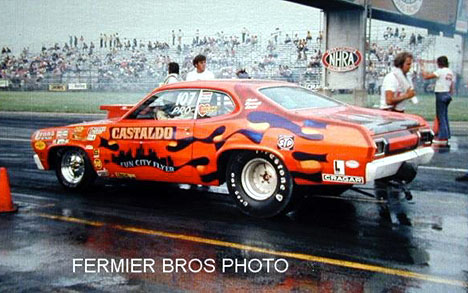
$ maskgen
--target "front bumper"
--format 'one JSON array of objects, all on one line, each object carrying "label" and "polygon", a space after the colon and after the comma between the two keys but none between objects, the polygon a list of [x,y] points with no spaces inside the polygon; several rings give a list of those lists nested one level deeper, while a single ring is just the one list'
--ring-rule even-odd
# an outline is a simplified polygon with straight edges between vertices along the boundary
[{"label": "front bumper", "polygon": [[391,176],[396,174],[403,163],[403,162],[407,162],[412,163],[416,165],[425,164],[429,163],[432,158],[434,154],[434,150],[430,147],[422,148],[396,155],[372,161],[366,165],[366,182],[372,181],[383,178]]},{"label": "front bumper", "polygon": [[36,154],[35,153],[33,157],[34,159],[35,164],[36,162],[37,167],[39,170],[43,170],[45,169],[40,159],[39,160],[39,156]]}]

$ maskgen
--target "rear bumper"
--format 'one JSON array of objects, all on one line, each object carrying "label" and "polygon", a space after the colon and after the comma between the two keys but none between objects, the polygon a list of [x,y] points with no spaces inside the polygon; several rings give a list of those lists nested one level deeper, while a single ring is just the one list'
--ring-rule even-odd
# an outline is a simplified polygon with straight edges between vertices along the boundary
[{"label": "rear bumper", "polygon": [[403,162],[407,162],[412,163],[416,165],[425,164],[429,163],[432,158],[434,154],[434,150],[430,147],[426,147],[396,155],[376,160],[375,160],[367,164],[366,169],[366,182],[372,181],[383,178],[391,176],[396,174],[403,163]]}]

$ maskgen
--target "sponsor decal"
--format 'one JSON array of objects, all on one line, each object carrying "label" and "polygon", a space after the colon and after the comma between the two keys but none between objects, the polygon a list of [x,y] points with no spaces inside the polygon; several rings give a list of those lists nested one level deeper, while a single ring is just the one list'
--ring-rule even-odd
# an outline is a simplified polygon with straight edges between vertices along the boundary
[{"label": "sponsor decal", "polygon": [[142,140],[146,139],[151,140],[168,140],[175,139],[176,127],[120,127],[116,128],[111,128],[111,139],[121,139],[126,140],[137,139]]},{"label": "sponsor decal", "polygon": [[139,147],[134,154],[132,150],[128,150],[127,152],[121,151],[120,150],[119,155],[112,155],[112,162],[119,165],[124,168],[149,167],[155,168],[161,170],[165,172],[174,172],[175,170],[174,164],[170,156],[166,157],[158,157],[157,153],[150,149],[146,153],[142,146]]},{"label": "sponsor decal", "polygon": [[364,184],[364,179],[363,177],[353,176],[338,175],[330,174],[322,174],[322,180],[326,182],[334,182],[345,183],[360,184]]},{"label": "sponsor decal", "polygon": [[348,160],[348,162],[347,160],[345,164],[346,166],[347,167],[353,169],[355,169],[359,167],[360,165],[358,161],[352,160]]},{"label": "sponsor decal", "polygon": [[99,177],[108,177],[109,175],[109,173],[107,169],[102,169],[104,170],[97,170],[96,172]]},{"label": "sponsor decal", "polygon": [[393,2],[395,6],[402,14],[409,15],[414,15],[419,12],[423,2],[423,0],[393,0]]},{"label": "sponsor decal", "polygon": [[203,117],[208,114],[210,114],[217,111],[218,110],[218,106],[214,105],[206,104],[200,104],[198,110],[199,115],[202,117]]},{"label": "sponsor decal", "polygon": [[245,102],[245,109],[249,110],[251,109],[255,109],[259,107],[262,103],[261,101],[260,101],[256,98],[247,98]]},{"label": "sponsor decal", "polygon": [[61,138],[59,139],[55,139],[53,142],[53,143],[58,145],[62,144],[66,144],[70,142],[68,141],[70,140]]},{"label": "sponsor decal", "polygon": [[136,175],[134,174],[119,172],[115,172],[115,177],[119,178],[132,179],[136,179]]},{"label": "sponsor decal", "polygon": [[85,148],[87,150],[92,150],[95,148],[91,145],[86,145]]},{"label": "sponsor decal", "polygon": [[202,92],[201,97],[200,95],[199,102],[200,104],[205,103],[210,103],[211,101],[211,97],[212,99],[213,92]]},{"label": "sponsor decal", "polygon": [[68,138],[68,134],[69,134],[68,130],[60,130],[56,132],[58,133],[57,134],[56,138],[59,139],[64,139]]},{"label": "sponsor decal", "polygon": [[40,150],[44,150],[46,147],[46,143],[43,141],[36,141],[34,145],[35,149]]},{"label": "sponsor decal", "polygon": [[106,131],[106,127],[92,127],[88,129],[88,134],[93,134],[97,135],[101,134]]},{"label": "sponsor decal", "polygon": [[35,140],[52,140],[54,136],[55,132],[53,131],[41,131],[37,133],[36,132]]},{"label": "sponsor decal", "polygon": [[343,160],[334,160],[334,174],[337,175],[345,175],[345,164]]},{"label": "sponsor decal", "polygon": [[362,60],[362,56],[361,52],[354,48],[346,47],[339,47],[337,48],[333,48],[328,50],[323,54],[322,58],[322,62],[327,69],[331,71],[340,72],[345,72],[355,70],[359,65]]},{"label": "sponsor decal", "polygon": [[88,141],[94,141],[96,139],[97,135],[99,135],[106,131],[106,127],[92,127],[88,129],[88,133],[87,138]]},{"label": "sponsor decal", "polygon": [[294,136],[290,135],[280,135],[278,136],[277,145],[278,149],[283,150],[293,150],[295,144],[294,140]]},{"label": "sponsor decal", "polygon": [[99,158],[100,154],[100,150],[98,149],[94,149],[93,153],[93,157],[95,158]]},{"label": "sponsor decal", "polygon": [[99,159],[94,159],[94,166],[98,169],[102,169],[103,165],[102,167],[102,161]]},{"label": "sponsor decal", "polygon": [[72,139],[75,140],[84,140],[84,138],[83,134],[84,128],[83,126],[79,126],[74,128],[72,134]]}]

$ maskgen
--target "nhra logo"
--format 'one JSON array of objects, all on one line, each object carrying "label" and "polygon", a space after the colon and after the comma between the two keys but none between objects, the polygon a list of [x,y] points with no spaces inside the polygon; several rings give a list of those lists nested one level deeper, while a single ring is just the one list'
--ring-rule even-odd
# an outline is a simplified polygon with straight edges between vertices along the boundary
[{"label": "nhra logo", "polygon": [[340,72],[344,72],[351,71],[357,68],[362,60],[362,54],[356,49],[348,47],[342,47],[338,48],[333,48],[328,50],[323,54],[322,58],[322,62],[326,68],[332,71]]},{"label": "nhra logo", "polygon": [[395,6],[402,14],[409,15],[415,15],[420,9],[422,5],[423,1],[424,0],[393,0],[393,2]]}]

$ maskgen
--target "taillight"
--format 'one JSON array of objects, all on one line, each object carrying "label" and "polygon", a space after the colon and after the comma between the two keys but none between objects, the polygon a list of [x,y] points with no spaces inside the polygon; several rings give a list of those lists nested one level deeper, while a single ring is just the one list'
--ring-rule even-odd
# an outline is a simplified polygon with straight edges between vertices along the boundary
[{"label": "taillight", "polygon": [[434,134],[432,130],[430,129],[422,129],[424,130],[419,130],[417,133],[419,137],[419,144],[422,145],[431,145],[434,137]]},{"label": "taillight", "polygon": [[376,150],[375,157],[384,156],[388,148],[388,143],[386,139],[384,138],[378,138],[374,140]]}]

